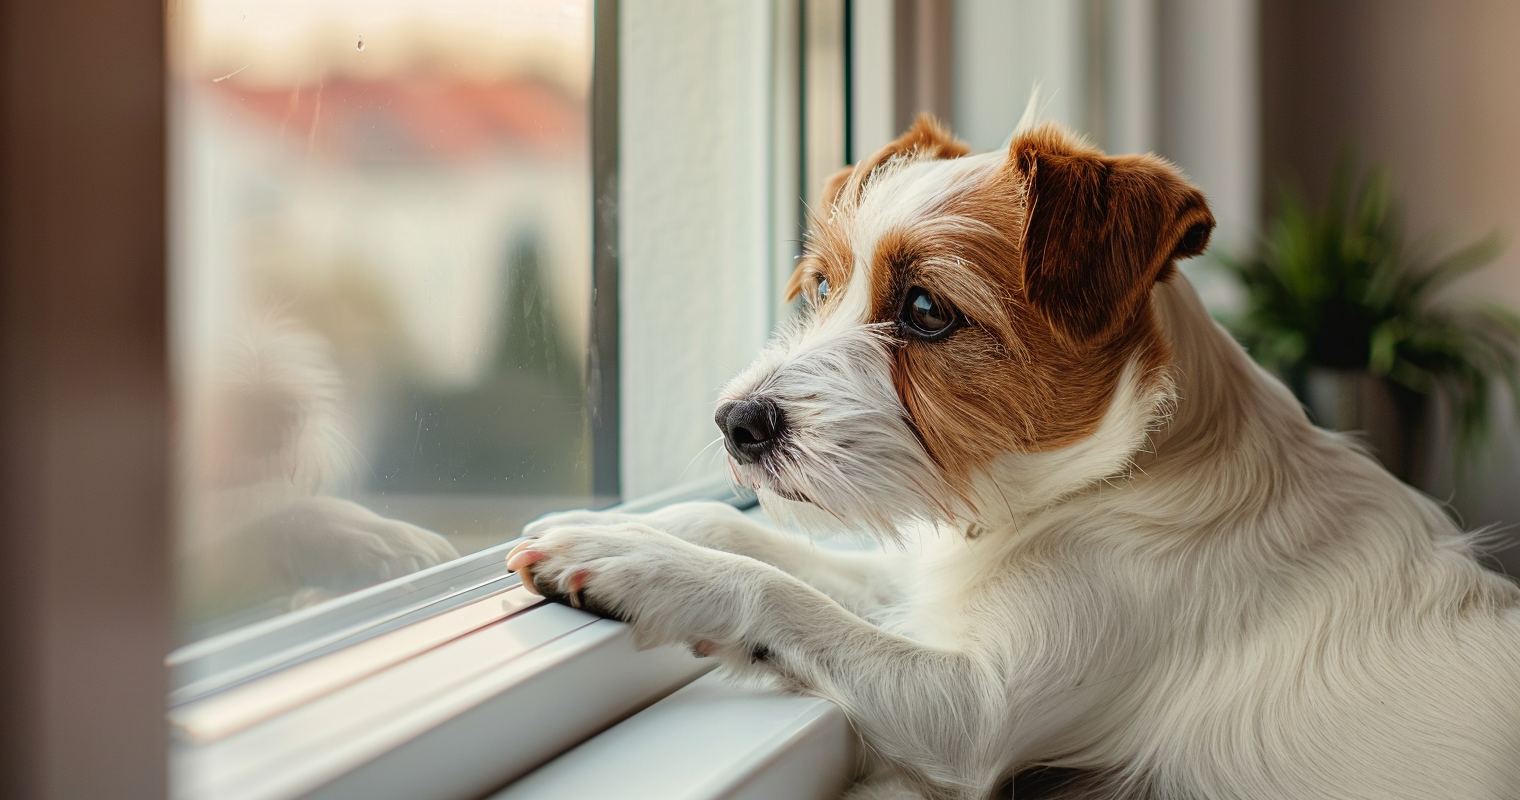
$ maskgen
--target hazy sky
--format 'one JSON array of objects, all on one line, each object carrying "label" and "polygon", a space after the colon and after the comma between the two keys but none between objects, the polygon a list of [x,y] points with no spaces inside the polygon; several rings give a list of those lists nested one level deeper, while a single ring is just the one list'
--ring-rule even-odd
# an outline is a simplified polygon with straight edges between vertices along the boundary
[{"label": "hazy sky", "polygon": [[191,78],[214,79],[235,73],[234,79],[254,85],[279,86],[310,84],[336,76],[375,77],[425,70],[484,80],[532,72],[579,93],[586,86],[590,35],[589,0],[183,0],[172,7],[179,72]]}]

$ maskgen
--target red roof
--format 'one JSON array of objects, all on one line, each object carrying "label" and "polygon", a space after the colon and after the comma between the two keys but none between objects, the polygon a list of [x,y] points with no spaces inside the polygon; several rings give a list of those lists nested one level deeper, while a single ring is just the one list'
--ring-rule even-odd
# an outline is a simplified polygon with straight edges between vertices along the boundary
[{"label": "red roof", "polygon": [[235,77],[222,82],[201,84],[222,102],[231,103],[261,122],[271,134],[304,146],[308,142],[326,157],[359,161],[406,162],[461,159],[498,152],[526,151],[534,156],[571,157],[587,152],[589,117],[585,102],[542,82],[529,80],[489,83],[466,83],[456,79],[416,77],[370,80],[340,79],[313,86],[286,88],[252,88],[238,84]]}]

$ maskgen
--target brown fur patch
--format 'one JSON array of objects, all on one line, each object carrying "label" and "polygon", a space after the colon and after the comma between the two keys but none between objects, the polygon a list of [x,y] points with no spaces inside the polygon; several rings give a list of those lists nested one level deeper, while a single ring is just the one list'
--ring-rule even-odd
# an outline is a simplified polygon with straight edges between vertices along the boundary
[{"label": "brown fur patch", "polygon": [[871,174],[894,157],[955,158],[970,153],[969,146],[955,139],[946,127],[926,111],[919,115],[908,131],[870,157],[856,164],[842,168],[825,181],[821,194],[821,201],[811,225],[807,247],[785,288],[785,299],[791,301],[819,277],[826,278],[831,286],[842,287],[849,278],[851,250],[846,229],[830,223],[839,215],[850,215],[858,204],[859,197]]},{"label": "brown fur patch", "polygon": [[1029,299],[1060,333],[1077,340],[1094,338],[1129,320],[1158,278],[1168,277],[1173,260],[1203,252],[1215,222],[1200,191],[1183,183],[1172,166],[1153,156],[1108,157],[1075,141],[1054,125],[1046,124],[1012,142],[1008,166],[1027,184],[1026,224],[1022,243],[1024,276]]},{"label": "brown fur patch", "polygon": [[[1045,451],[1068,446],[1095,433],[1113,397],[1125,366],[1136,359],[1150,382],[1158,381],[1171,356],[1149,303],[1152,285],[1170,276],[1176,259],[1201,253],[1214,223],[1201,193],[1186,183],[1169,164],[1152,156],[1107,157],[1051,124],[1017,136],[1003,165],[908,228],[885,233],[871,255],[873,322],[896,322],[908,288],[919,286],[959,308],[970,323],[942,341],[927,342],[904,336],[896,348],[894,377],[901,400],[926,449],[952,480],[965,480],[1003,453]],[[819,220],[793,282],[798,287],[822,274],[835,287],[846,285],[854,258],[849,234],[871,171],[897,154],[954,159],[967,151],[938,126],[922,118],[903,138],[853,169],[836,190],[828,219]]]}]

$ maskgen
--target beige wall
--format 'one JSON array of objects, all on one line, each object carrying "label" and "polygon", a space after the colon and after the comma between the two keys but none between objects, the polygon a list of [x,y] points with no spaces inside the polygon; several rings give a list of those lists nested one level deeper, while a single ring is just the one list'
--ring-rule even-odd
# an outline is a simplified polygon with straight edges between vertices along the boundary
[{"label": "beige wall", "polygon": [[[1467,237],[1498,230],[1508,247],[1496,266],[1456,288],[1457,292],[1500,300],[1520,309],[1520,45],[1520,2],[1504,0],[1262,0],[1262,55],[1265,176],[1269,187],[1286,168],[1302,176],[1312,192],[1322,192],[1331,165],[1342,142],[1354,141],[1366,156],[1387,163],[1405,201],[1412,232],[1436,229]],[[1428,487],[1439,496],[1449,496],[1470,526],[1520,521],[1520,439],[1506,424],[1485,482],[1451,489],[1450,470],[1438,468]],[[1520,574],[1519,548],[1506,555],[1512,574]]]}]

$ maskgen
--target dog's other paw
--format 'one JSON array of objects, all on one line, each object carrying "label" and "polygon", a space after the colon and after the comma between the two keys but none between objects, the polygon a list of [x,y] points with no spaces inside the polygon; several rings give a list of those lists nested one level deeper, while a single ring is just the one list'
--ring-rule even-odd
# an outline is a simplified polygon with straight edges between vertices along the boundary
[{"label": "dog's other paw", "polygon": [[552,600],[632,624],[641,646],[674,642],[719,641],[727,638],[720,597],[722,593],[713,580],[732,556],[703,549],[635,521],[609,525],[565,525],[546,529],[516,546],[507,557],[507,567],[520,575],[526,587]]}]

